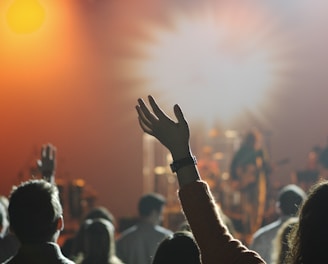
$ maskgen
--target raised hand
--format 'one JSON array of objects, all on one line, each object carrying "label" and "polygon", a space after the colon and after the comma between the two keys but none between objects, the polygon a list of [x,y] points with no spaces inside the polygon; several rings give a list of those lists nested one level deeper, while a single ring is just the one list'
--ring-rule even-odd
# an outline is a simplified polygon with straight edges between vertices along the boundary
[{"label": "raised hand", "polygon": [[37,161],[38,168],[41,173],[43,178],[49,182],[54,184],[55,178],[54,180],[55,175],[56,161],[56,149],[53,145],[49,144],[45,145],[43,145],[41,149],[41,159]]},{"label": "raised hand", "polygon": [[174,112],[177,119],[177,122],[174,121],[164,113],[162,109],[158,105],[152,96],[147,96],[152,110],[152,113],[143,100],[144,99],[138,99],[138,104],[136,107],[138,114],[139,123],[144,132],[157,138],[164,146],[168,148],[172,155],[174,160],[177,160],[185,157],[190,156],[189,140],[190,138],[189,126],[183,115],[182,111],[178,105],[174,105]]}]

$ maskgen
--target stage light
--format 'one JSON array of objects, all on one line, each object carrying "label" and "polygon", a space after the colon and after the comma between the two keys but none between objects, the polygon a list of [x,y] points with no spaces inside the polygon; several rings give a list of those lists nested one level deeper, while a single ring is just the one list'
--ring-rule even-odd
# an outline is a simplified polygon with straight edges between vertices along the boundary
[{"label": "stage light", "polygon": [[149,23],[144,27],[148,38],[137,40],[133,42],[134,47],[137,52],[137,56],[125,62],[125,77],[137,80],[145,80],[143,85],[151,91],[157,89],[162,101],[173,102],[178,102],[193,120],[200,120],[210,123],[218,120],[225,124],[231,122],[246,111],[254,112],[259,104],[263,104],[267,99],[271,89],[280,82],[281,59],[279,54],[283,54],[283,40],[277,32],[275,20],[260,10],[240,7],[235,5],[228,8],[221,8],[217,10],[206,8],[190,12],[174,12],[167,27]]},{"label": "stage light", "polygon": [[18,34],[27,34],[32,33],[40,29],[43,24],[45,20],[45,9],[38,0],[14,0],[9,7],[6,15],[6,19],[9,26],[12,31]]}]

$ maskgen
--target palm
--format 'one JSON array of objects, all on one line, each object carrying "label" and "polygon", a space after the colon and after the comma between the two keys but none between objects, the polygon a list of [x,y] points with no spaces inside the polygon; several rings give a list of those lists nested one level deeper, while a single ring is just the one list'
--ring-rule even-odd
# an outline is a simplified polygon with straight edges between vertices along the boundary
[{"label": "palm", "polygon": [[174,112],[177,118],[178,122],[175,122],[164,113],[157,104],[153,98],[154,97],[149,96],[149,102],[154,113],[151,112],[142,99],[138,99],[139,106],[137,106],[137,109],[139,117],[139,122],[142,129],[147,133],[155,137],[156,138],[173,153],[178,149],[185,148],[186,151],[189,145],[189,140],[190,134],[188,125],[179,106],[177,105],[174,106]]}]

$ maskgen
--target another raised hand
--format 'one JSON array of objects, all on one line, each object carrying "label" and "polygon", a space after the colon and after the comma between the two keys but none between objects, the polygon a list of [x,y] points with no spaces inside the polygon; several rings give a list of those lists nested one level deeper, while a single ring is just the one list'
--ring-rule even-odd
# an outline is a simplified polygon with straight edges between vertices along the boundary
[{"label": "another raised hand", "polygon": [[189,145],[190,134],[188,124],[184,117],[182,112],[179,106],[177,105],[174,106],[174,112],[177,119],[177,122],[174,121],[164,113],[162,109],[158,105],[152,96],[148,96],[148,99],[153,112],[150,111],[149,107],[147,107],[143,99],[138,99],[138,104],[136,107],[138,113],[138,117],[140,125],[144,132],[157,138],[164,146],[168,148],[172,155],[174,160],[177,160],[191,155]]},{"label": "another raised hand", "polygon": [[45,145],[43,145],[41,149],[41,159],[37,161],[38,168],[42,175],[43,179],[51,183],[54,183],[55,181],[56,158],[56,149],[53,145],[49,144]]},{"label": "another raised hand", "polygon": [[190,183],[200,179],[196,165],[192,157],[189,141],[190,139],[190,133],[188,124],[183,115],[182,111],[178,105],[174,105],[174,112],[178,122],[174,121],[164,113],[162,109],[158,105],[152,96],[147,96],[152,110],[151,112],[142,99],[138,99],[138,104],[136,107],[138,114],[139,123],[144,132],[157,138],[171,153],[174,162],[180,162],[186,159],[189,161],[176,171],[178,176],[179,186],[182,187]]}]

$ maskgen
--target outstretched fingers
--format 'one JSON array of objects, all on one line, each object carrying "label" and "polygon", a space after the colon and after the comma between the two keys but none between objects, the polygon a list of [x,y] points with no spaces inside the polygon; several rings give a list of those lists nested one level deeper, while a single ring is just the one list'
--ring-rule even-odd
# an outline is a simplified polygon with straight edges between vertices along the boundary
[{"label": "outstretched fingers", "polygon": [[42,159],[55,160],[56,158],[56,149],[52,144],[48,143],[47,145],[43,145],[41,151],[41,157]]},{"label": "outstretched fingers", "polygon": [[153,97],[149,95],[148,98],[150,104],[153,110],[153,111],[158,118],[159,119],[170,119],[161,109],[158,105]]},{"label": "outstretched fingers", "polygon": [[148,134],[150,135],[154,135],[153,132],[153,130],[145,124],[141,118],[139,116],[138,118],[139,124],[143,131]]},{"label": "outstretched fingers", "polygon": [[152,126],[152,123],[147,119],[144,113],[139,105],[138,106],[137,104],[136,109],[138,113],[138,115],[139,121],[143,122],[143,124],[149,128],[153,127]]},{"label": "outstretched fingers", "polygon": [[143,100],[143,99],[139,98],[141,99],[138,99],[139,106],[142,113],[145,119],[147,119],[149,123],[152,123],[157,121],[159,119],[152,113],[151,113]]},{"label": "outstretched fingers", "polygon": [[138,120],[141,127],[143,131],[151,135],[153,135],[152,131],[153,131],[151,122],[146,118],[143,112],[140,107],[141,106],[136,106],[136,108],[138,115]]}]

